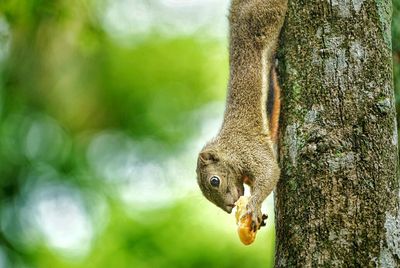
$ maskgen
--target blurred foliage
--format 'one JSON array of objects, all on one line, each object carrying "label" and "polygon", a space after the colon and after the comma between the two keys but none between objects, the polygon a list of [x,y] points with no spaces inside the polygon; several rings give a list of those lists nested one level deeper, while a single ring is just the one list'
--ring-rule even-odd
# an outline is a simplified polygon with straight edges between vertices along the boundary
[{"label": "blurred foliage", "polygon": [[[135,36],[124,42],[114,38],[105,31],[103,17],[107,1],[47,1],[43,0],[27,1],[6,0],[0,2],[0,58],[2,62],[0,81],[0,215],[0,267],[232,267],[241,262],[243,267],[273,265],[273,228],[266,228],[254,246],[244,249],[236,236],[233,216],[219,213],[201,197],[194,180],[194,153],[190,165],[169,160],[178,172],[190,175],[177,176],[191,181],[193,192],[183,187],[181,182],[174,182],[177,186],[169,202],[151,200],[169,194],[156,184],[172,184],[174,178],[161,179],[152,186],[141,185],[140,180],[158,179],[153,173],[169,155],[178,155],[199,132],[201,124],[196,112],[205,104],[216,99],[223,101],[227,72],[226,42],[210,37],[200,29],[195,35],[183,34],[171,37],[155,31]],[[129,202],[129,195],[140,196],[143,192],[148,194],[148,201]],[[133,184],[133,190],[125,197],[129,184]],[[192,169],[185,173],[181,169]]]},{"label": "blurred foliage", "polygon": [[[223,101],[228,71],[226,41],[212,36],[207,30],[214,30],[211,23],[190,34],[185,32],[169,36],[151,26],[147,32],[120,39],[107,32],[104,19],[110,1],[60,0],[2,0],[0,7],[0,267],[238,267],[271,267],[273,262],[274,231],[271,225],[261,232],[254,245],[247,247],[242,246],[236,237],[233,216],[224,214],[211,206],[201,196],[195,185],[194,174],[195,156],[192,152],[182,153],[193,145],[202,131],[201,109],[214,110],[216,106],[203,106],[215,100]],[[396,96],[399,101],[400,88],[400,1],[395,0],[393,18],[393,47]],[[142,4],[140,8],[159,8],[157,1],[135,1]],[[177,31],[173,27],[161,23],[172,32]],[[164,165],[172,165],[173,171],[168,171]],[[131,195],[143,198],[140,202]]]}]

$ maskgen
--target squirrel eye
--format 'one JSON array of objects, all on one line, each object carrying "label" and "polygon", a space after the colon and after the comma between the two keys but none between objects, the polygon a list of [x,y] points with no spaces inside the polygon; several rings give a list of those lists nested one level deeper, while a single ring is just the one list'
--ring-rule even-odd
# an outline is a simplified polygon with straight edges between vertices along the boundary
[{"label": "squirrel eye", "polygon": [[218,187],[220,184],[220,179],[216,176],[212,176],[210,179],[210,184],[214,187]]}]

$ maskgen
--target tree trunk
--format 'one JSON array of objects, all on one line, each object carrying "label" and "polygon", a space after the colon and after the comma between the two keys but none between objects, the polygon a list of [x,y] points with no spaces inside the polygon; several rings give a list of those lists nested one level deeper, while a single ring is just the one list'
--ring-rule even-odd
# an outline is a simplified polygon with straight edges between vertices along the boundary
[{"label": "tree trunk", "polygon": [[354,0],[306,1],[292,0],[289,4],[279,57],[282,64],[280,79],[283,83],[283,100],[280,155],[282,174],[276,190],[276,267],[400,267],[400,228],[398,154],[398,142],[392,71],[391,36],[390,32],[391,4],[390,0]]}]

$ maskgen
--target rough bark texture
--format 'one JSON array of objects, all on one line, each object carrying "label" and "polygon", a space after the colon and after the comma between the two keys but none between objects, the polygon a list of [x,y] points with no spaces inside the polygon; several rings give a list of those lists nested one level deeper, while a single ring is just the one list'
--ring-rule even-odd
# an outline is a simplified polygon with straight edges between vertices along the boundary
[{"label": "rough bark texture", "polygon": [[400,227],[398,159],[398,141],[392,75],[391,41],[390,30],[391,2],[387,0],[351,0],[310,1],[292,0],[289,4],[279,57],[282,62],[280,76],[283,86],[283,101],[280,155],[282,174],[276,190],[276,229],[277,241],[275,267],[400,267]]}]

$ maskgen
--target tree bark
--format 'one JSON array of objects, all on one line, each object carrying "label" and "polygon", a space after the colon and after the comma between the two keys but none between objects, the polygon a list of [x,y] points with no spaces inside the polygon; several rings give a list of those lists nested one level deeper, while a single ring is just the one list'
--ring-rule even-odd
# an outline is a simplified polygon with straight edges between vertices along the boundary
[{"label": "tree bark", "polygon": [[352,0],[308,1],[292,0],[289,4],[279,55],[281,66],[280,79],[283,85],[283,107],[282,112],[280,158],[282,173],[276,191],[276,243],[275,267],[400,267],[400,211],[399,207],[400,193],[398,161],[398,140],[393,85],[390,24],[391,14],[391,0]]}]

